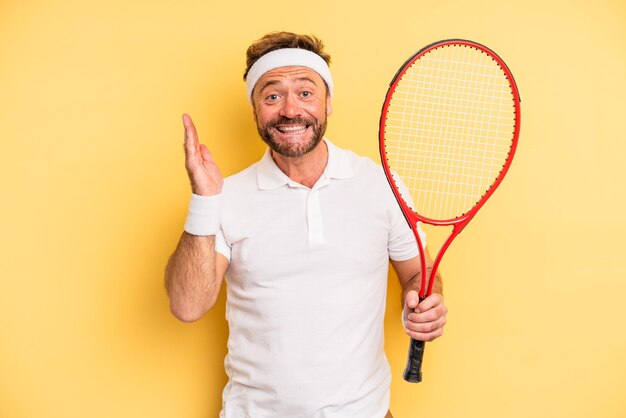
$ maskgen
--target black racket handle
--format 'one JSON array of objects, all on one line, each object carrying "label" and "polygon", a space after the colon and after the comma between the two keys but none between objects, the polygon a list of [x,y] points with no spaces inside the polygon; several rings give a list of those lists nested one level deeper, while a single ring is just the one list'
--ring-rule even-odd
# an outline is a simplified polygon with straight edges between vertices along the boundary
[{"label": "black racket handle", "polygon": [[411,338],[409,349],[408,358],[406,368],[404,372],[404,380],[408,382],[415,383],[419,383],[422,379],[422,375],[421,368],[425,345],[424,341],[415,340]]},{"label": "black racket handle", "polygon": [[[421,369],[425,346],[425,342],[412,339],[411,337],[407,362],[403,377],[405,381],[412,383],[418,383],[422,381],[422,374]],[[421,296],[419,299],[420,304],[425,298]]]}]

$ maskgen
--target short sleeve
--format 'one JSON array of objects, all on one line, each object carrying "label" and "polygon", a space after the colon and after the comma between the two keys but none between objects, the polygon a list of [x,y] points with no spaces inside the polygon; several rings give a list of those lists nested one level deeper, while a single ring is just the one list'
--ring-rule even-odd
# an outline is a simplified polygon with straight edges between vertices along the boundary
[{"label": "short sleeve", "polygon": [[215,250],[219,253],[226,257],[230,261],[231,259],[231,247],[227,242],[222,229],[221,226],[215,235]]},{"label": "short sleeve", "polygon": [[[407,260],[416,257],[419,253],[418,246],[414,234],[400,208],[400,207],[392,193],[389,193],[392,195],[390,201],[391,222],[389,235],[388,246],[389,256],[392,260],[401,261]],[[413,208],[413,203],[411,199],[410,194],[403,183],[398,177],[395,176],[397,186],[402,195],[407,197],[407,204]],[[426,248],[426,235],[418,223],[417,230],[423,247]]]}]

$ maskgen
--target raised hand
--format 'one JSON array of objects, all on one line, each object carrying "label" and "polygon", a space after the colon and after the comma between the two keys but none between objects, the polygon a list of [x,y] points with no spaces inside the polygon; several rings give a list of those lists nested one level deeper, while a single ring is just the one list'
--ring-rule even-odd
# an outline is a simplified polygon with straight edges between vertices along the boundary
[{"label": "raised hand", "polygon": [[220,193],[223,185],[223,178],[218,167],[206,145],[199,143],[196,129],[191,118],[188,114],[183,114],[183,122],[185,130],[184,140],[185,160],[185,165],[193,193],[198,195],[207,196],[215,195]]}]

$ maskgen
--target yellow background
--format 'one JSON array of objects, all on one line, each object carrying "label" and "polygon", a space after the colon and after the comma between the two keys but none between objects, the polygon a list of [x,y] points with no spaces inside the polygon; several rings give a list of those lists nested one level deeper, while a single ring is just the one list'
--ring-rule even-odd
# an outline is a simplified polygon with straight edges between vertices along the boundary
[{"label": "yellow background", "polygon": [[424,382],[414,386],[401,380],[407,345],[399,324],[399,290],[392,276],[388,299],[386,346],[393,371],[392,411],[396,417],[616,418],[626,416],[626,329],[625,192],[626,6],[622,0],[575,1],[557,0],[501,1],[321,1],[297,3],[241,0],[236,2],[123,0],[87,1],[1,0],[0,5],[0,232],[0,416],[9,418],[216,417],[220,407],[226,336],[223,294],[216,308],[196,324],[181,324],[170,315],[162,281],[164,265],[182,229],[190,190],[183,167],[181,114],[188,111],[227,176],[258,160],[264,148],[256,134],[242,79],[245,49],[250,42],[273,29],[318,34],[333,57],[336,97],[327,135],[337,144],[377,159],[377,123],[387,84],[403,60],[424,44],[443,38],[460,37],[479,41],[499,52],[515,74],[522,98],[521,142],[511,171],[498,191],[449,250],[442,264],[449,312],[445,337],[427,346]]}]

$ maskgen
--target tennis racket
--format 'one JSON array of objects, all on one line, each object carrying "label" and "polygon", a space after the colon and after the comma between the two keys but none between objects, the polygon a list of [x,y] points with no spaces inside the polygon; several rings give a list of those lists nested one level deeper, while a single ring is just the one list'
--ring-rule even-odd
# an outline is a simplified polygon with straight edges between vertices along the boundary
[{"label": "tennis racket", "polygon": [[[452,226],[451,232],[436,255],[430,274],[422,267],[419,295],[421,301],[431,294],[435,276],[442,258],[451,243],[476,214],[502,181],[510,166],[516,149],[520,126],[520,98],[513,76],[501,58],[485,46],[468,40],[452,39],[437,42],[424,47],[406,61],[393,78],[385,99],[380,120],[379,141],[382,164],[389,183],[406,219],[414,233],[420,253],[421,266],[425,266],[425,253],[417,228],[417,222],[439,226]],[[411,339],[404,379],[410,382],[420,382],[424,342]]]}]

